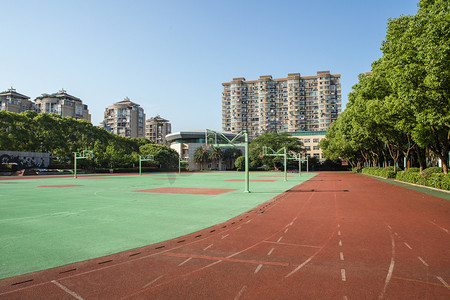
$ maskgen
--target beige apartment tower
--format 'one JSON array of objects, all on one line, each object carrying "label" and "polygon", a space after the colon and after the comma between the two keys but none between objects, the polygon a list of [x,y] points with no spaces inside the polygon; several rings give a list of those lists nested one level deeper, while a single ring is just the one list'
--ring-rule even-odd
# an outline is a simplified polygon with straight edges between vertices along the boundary
[{"label": "beige apartment tower", "polygon": [[245,78],[235,78],[230,82],[223,83],[222,104],[222,129],[227,132],[238,133],[245,129],[251,137],[255,137],[264,132],[303,132],[326,131],[332,122],[337,119],[341,111],[341,93],[340,74],[332,74],[328,71],[319,71],[316,76],[301,76],[299,72],[290,74],[285,78],[274,78],[270,75],[262,76],[257,80],[246,81]]},{"label": "beige apartment tower", "polygon": [[107,107],[104,114],[104,120],[101,126],[106,130],[112,133],[123,136],[128,137],[144,137],[144,124],[145,116],[143,108],[140,107],[140,105],[133,102],[127,97],[124,100]]},{"label": "beige apartment tower", "polygon": [[71,117],[77,119],[83,119],[91,121],[91,116],[89,113],[88,106],[82,103],[81,99],[68,94],[62,88],[58,93],[50,94],[42,94],[42,96],[38,97],[33,101],[35,101],[36,111],[39,113],[54,113],[59,115],[63,117]]},{"label": "beige apartment tower", "polygon": [[165,136],[171,133],[171,123],[167,120],[158,115],[156,116],[151,118],[147,120],[146,119],[145,130],[145,138],[146,138],[155,142],[156,143],[160,143],[168,145],[168,143]]},{"label": "beige apartment tower", "polygon": [[34,103],[30,101],[30,97],[21,94],[11,87],[11,88],[6,91],[0,93],[0,110],[9,111],[9,112],[20,113],[29,110],[35,110]]}]

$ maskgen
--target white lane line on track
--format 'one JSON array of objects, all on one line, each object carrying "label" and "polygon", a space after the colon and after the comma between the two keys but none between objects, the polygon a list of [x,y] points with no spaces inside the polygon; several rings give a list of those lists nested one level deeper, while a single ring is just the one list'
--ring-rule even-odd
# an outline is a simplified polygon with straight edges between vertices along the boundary
[{"label": "white lane line on track", "polygon": [[418,258],[424,265],[428,267],[429,266],[419,255]]},{"label": "white lane line on track", "polygon": [[282,239],[284,237],[280,237],[277,241],[278,244]]},{"label": "white lane line on track", "polygon": [[285,233],[287,233],[289,229],[288,227],[284,232]]},{"label": "white lane line on track", "polygon": [[428,221],[438,227],[444,231],[448,234],[450,234],[449,230],[440,226],[432,221]]},{"label": "white lane line on track", "polygon": [[267,254],[269,257],[271,255],[275,248],[272,248]]},{"label": "white lane line on track", "polygon": [[220,238],[223,239],[229,236],[229,234],[227,234],[223,236]]},{"label": "white lane line on track", "polygon": [[248,220],[246,223],[245,221],[246,224],[250,223],[253,219]]},{"label": "white lane line on track", "polygon": [[239,292],[234,299],[235,300],[239,300],[245,290],[247,286],[243,286]]},{"label": "white lane line on track", "polygon": [[181,266],[186,263],[192,259],[192,257],[190,257],[188,258],[178,265],[179,266]]},{"label": "white lane line on track", "polygon": [[405,246],[409,248],[411,251],[412,249],[412,247],[408,244],[405,242],[404,241]]},{"label": "white lane line on track", "polygon": [[73,291],[69,289],[55,280],[50,281],[60,288],[77,299],[82,300],[84,300],[84,298],[83,298],[79,295]]},{"label": "white lane line on track", "polygon": [[145,288],[149,286],[157,281],[163,277],[163,275],[160,276],[156,278],[155,279],[144,286],[142,287]]},{"label": "white lane line on track", "polygon": [[311,245],[294,244],[290,243],[285,243],[269,241],[262,241],[265,243],[278,244],[282,245],[295,246],[302,247],[317,248],[321,248],[323,247]]},{"label": "white lane line on track", "polygon": [[389,231],[391,239],[391,245],[392,249],[391,260],[388,272],[383,289],[378,298],[379,300],[383,299],[388,285],[391,279],[395,264],[395,241],[391,231]]},{"label": "white lane line on track", "polygon": [[259,271],[262,267],[264,265],[260,264],[259,264],[255,270],[254,272],[255,274],[259,272]]},{"label": "white lane line on track", "polygon": [[445,286],[449,289],[450,289],[450,286],[446,281],[442,280],[444,279],[438,276],[435,277]]},{"label": "white lane line on track", "polygon": [[208,249],[214,245],[212,244],[211,244],[203,249],[204,251]]},{"label": "white lane line on track", "polygon": [[342,241],[340,239],[339,244],[339,246],[343,247],[342,246]]},{"label": "white lane line on track", "polygon": [[340,228],[340,224],[338,224],[338,228]]},{"label": "white lane line on track", "polygon": [[338,231],[338,236],[341,236],[341,231]]},{"label": "white lane line on track", "polygon": [[392,227],[389,225],[388,226],[388,227],[391,231]]},{"label": "white lane line on track", "polygon": [[340,252],[340,260],[343,261],[344,261],[344,257],[343,252]]},{"label": "white lane line on track", "polygon": [[345,296],[344,295],[343,300],[348,300],[348,298],[349,297]]},{"label": "white lane line on track", "polygon": [[345,269],[341,269],[341,277],[342,281],[346,281],[346,273]]}]

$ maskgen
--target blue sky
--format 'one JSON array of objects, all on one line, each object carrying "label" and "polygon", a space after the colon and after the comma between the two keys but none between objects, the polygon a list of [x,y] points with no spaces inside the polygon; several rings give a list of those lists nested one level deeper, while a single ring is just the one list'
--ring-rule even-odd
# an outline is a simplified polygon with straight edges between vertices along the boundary
[{"label": "blue sky", "polygon": [[0,35],[3,43],[0,49],[1,68],[0,77],[0,92],[12,87],[33,99],[44,93],[54,93],[63,88],[70,94],[80,98],[88,105],[94,126],[101,122],[106,107],[127,97],[144,107],[147,119],[157,114],[171,121],[173,131],[210,128],[221,131],[221,103],[222,83],[230,81],[235,77],[245,77],[248,81],[257,79],[262,75],[271,75],[275,78],[286,77],[288,73],[300,73],[305,76],[315,75],[317,71],[329,70],[341,75],[343,101],[344,107],[351,88],[357,81],[358,74],[370,71],[370,64],[381,56],[380,46],[385,36],[388,19],[417,13],[417,0],[284,1],[209,0],[171,1],[91,1],[0,0]]}]

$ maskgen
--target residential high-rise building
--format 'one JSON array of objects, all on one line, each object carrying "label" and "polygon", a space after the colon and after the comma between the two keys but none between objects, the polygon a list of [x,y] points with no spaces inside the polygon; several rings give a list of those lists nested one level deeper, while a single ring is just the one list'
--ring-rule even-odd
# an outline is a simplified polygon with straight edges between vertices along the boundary
[{"label": "residential high-rise building", "polygon": [[39,113],[54,113],[59,115],[63,117],[71,117],[77,119],[83,119],[91,121],[91,116],[89,113],[88,106],[82,102],[79,98],[73,96],[66,93],[67,92],[63,89],[57,93],[51,94],[42,94],[42,96],[38,97],[33,101],[35,101],[36,111]]},{"label": "residential high-rise building", "polygon": [[30,101],[30,97],[21,94],[16,92],[12,87],[6,91],[0,93],[0,110],[11,111],[9,112],[20,113],[29,110],[34,110],[34,103]]},{"label": "residential high-rise building", "polygon": [[127,97],[124,100],[107,107],[104,114],[104,120],[101,126],[106,130],[112,133],[123,136],[130,137],[144,137],[144,126],[145,114],[143,108],[140,107],[140,105],[133,102]]},{"label": "residential high-rise building", "polygon": [[300,132],[325,131],[333,121],[337,119],[341,111],[341,95],[340,74],[332,74],[328,71],[319,71],[316,76],[301,76],[299,72],[290,74],[285,78],[274,78],[270,75],[262,76],[257,80],[247,81],[243,78],[235,78],[230,82],[223,83],[222,104],[222,127],[223,131],[235,133],[246,130],[252,138],[264,132]]},{"label": "residential high-rise building", "polygon": [[147,120],[146,119],[145,130],[145,138],[146,138],[155,142],[156,143],[162,143],[168,145],[168,143],[166,140],[166,135],[171,133],[171,123],[167,120],[158,115],[156,116],[151,118]]}]

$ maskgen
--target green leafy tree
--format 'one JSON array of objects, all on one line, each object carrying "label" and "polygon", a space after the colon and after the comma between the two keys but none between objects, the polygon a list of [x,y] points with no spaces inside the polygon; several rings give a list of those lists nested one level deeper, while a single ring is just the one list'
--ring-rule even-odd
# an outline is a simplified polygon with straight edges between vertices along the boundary
[{"label": "green leafy tree", "polygon": [[208,151],[204,151],[202,147],[199,147],[195,150],[194,155],[194,161],[195,163],[200,165],[200,169],[203,169],[203,165],[204,163],[208,163],[210,160]]},{"label": "green leafy tree", "polygon": [[261,159],[260,156],[261,155],[263,146],[271,147],[274,151],[277,151],[283,147],[286,147],[287,151],[294,154],[304,152],[303,144],[298,138],[293,137],[286,133],[265,133],[260,135],[254,139],[250,143],[249,149],[250,155],[250,164],[253,169],[259,166],[265,165],[272,166],[275,170],[279,167],[282,161],[279,157],[266,156]]},{"label": "green leafy tree", "polygon": [[211,146],[210,150],[208,151],[209,157],[209,159],[217,164],[221,161],[224,156],[224,153],[221,147]]},{"label": "green leafy tree", "polygon": [[159,165],[163,168],[172,170],[178,168],[179,156],[177,152],[166,145],[162,144],[148,143],[140,146],[140,151],[141,155],[154,155],[155,164]]}]

